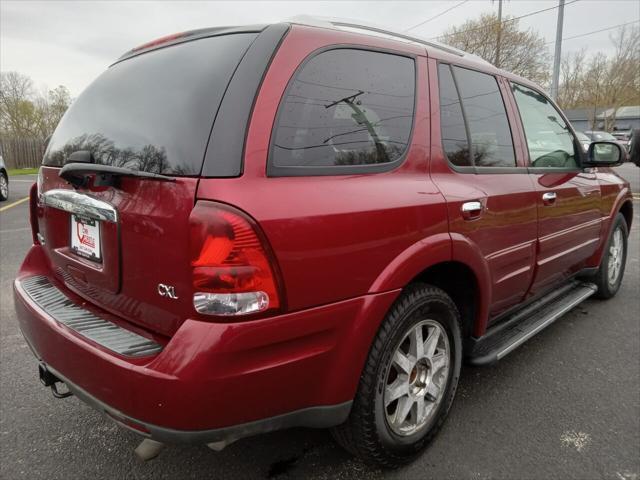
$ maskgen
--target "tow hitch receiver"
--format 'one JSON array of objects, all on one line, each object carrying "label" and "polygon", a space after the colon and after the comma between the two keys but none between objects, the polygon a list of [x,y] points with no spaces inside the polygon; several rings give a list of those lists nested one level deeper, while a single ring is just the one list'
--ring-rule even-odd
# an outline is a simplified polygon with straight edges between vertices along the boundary
[{"label": "tow hitch receiver", "polygon": [[70,391],[62,392],[58,391],[57,384],[63,382],[51,372],[47,369],[46,365],[41,363],[38,367],[39,373],[39,377],[42,384],[46,387],[50,387],[55,398],[65,398],[74,394]]}]

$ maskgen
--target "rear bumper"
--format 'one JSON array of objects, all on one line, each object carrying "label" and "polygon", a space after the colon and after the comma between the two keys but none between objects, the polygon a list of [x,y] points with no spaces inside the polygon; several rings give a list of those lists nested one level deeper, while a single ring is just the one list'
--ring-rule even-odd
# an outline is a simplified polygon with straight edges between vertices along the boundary
[{"label": "rear bumper", "polygon": [[[88,340],[53,318],[27,295],[21,285],[22,280],[37,274],[47,274],[34,268],[41,253],[38,246],[32,248],[14,286],[15,305],[22,332],[37,357],[80,398],[126,426],[139,425],[154,439],[164,442],[208,443],[234,439],[276,429],[295,426],[326,427],[341,423],[346,419],[369,347],[380,321],[397,295],[397,291],[365,296],[307,310],[249,322],[224,324],[187,320],[158,354],[140,358],[124,357]],[[70,298],[81,301],[63,286],[49,279]]]}]

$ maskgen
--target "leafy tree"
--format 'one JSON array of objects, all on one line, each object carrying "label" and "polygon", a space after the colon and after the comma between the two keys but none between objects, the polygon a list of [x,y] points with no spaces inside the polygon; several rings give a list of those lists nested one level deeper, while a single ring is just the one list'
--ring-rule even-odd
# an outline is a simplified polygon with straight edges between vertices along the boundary
[{"label": "leafy tree", "polygon": [[30,137],[45,138],[52,134],[71,102],[70,91],[62,85],[52,90],[40,94],[35,91],[33,81],[27,76],[18,72],[11,71],[0,73],[0,133],[7,135],[19,137]]},{"label": "leafy tree", "polygon": [[498,60],[498,67],[524,77],[541,84],[545,84],[549,78],[550,54],[542,36],[532,29],[524,30],[520,29],[519,21],[511,17],[505,17],[500,23],[496,14],[483,14],[477,19],[469,20],[458,26],[450,27],[439,39],[450,45],[478,56],[492,63],[496,62],[496,48],[499,33],[501,38],[500,56]]}]

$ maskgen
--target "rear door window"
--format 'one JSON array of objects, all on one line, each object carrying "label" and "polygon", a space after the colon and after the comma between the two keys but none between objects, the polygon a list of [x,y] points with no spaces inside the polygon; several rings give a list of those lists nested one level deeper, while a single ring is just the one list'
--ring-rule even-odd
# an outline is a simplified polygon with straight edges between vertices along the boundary
[{"label": "rear door window", "polygon": [[454,166],[471,166],[471,159],[469,153],[469,142],[460,100],[451,71],[450,66],[446,64],[440,64],[438,68],[439,78],[440,110],[440,118],[443,148],[448,159]]},{"label": "rear door window", "polygon": [[97,163],[156,173],[178,175],[199,175],[213,122],[225,91],[237,65],[257,34],[252,32],[210,37],[181,43],[142,54],[115,64],[94,81],[78,98],[66,113],[51,139],[42,164],[50,166],[62,166],[70,154],[78,150],[90,150]]},{"label": "rear door window", "polygon": [[471,143],[473,164],[477,167],[516,167],[516,162],[510,127],[503,99],[496,78],[490,75],[459,67],[453,67],[454,73],[467,122]]},{"label": "rear door window", "polygon": [[341,174],[364,168],[374,172],[379,167],[388,168],[401,159],[409,144],[413,121],[415,98],[415,64],[412,58],[386,53],[355,49],[342,48],[319,53],[303,64],[288,87],[280,105],[271,147],[270,174],[300,175],[315,174]]}]

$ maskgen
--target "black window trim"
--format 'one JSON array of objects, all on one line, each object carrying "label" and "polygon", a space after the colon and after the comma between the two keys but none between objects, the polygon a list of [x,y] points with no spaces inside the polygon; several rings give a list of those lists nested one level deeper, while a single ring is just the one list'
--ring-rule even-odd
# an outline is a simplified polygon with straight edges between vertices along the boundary
[{"label": "black window trim", "polygon": [[[450,161],[443,149],[443,156],[446,158],[448,166],[453,170],[459,173],[488,174],[519,174],[526,173],[526,167],[518,166],[514,140],[514,129],[510,122],[506,106],[506,100],[503,93],[497,76],[491,73],[465,65],[437,60],[437,68],[441,65],[447,65],[450,70],[461,107],[469,148],[470,162],[473,165],[465,166],[457,166]],[[506,117],[510,132],[516,165],[514,166],[499,166],[495,167],[481,166],[476,166],[473,157],[473,148],[465,108],[460,95],[457,78],[455,72],[454,67],[462,68],[493,77],[498,86],[498,90],[502,99]],[[438,74],[438,100],[439,102],[440,82],[440,78]],[[440,133],[442,142],[442,127]]]},{"label": "black window trim", "polygon": [[[276,54],[290,30],[290,24],[286,23],[271,24],[261,32],[248,48],[237,66],[228,84],[211,127],[200,174],[200,178],[235,178],[243,175],[247,139],[255,105],[265,77]],[[217,115],[225,109],[229,109],[225,115]],[[240,124],[244,127],[240,131],[236,126]]]},{"label": "black window trim", "polygon": [[[527,159],[526,157],[527,164],[526,168],[529,173],[563,173],[580,172],[584,170],[582,166],[583,155],[582,148],[579,144],[574,130],[572,125],[568,120],[560,108],[543,92],[537,88],[514,81],[510,79],[507,79],[509,83],[511,92],[518,114],[518,118],[522,127],[522,134],[524,138],[524,142],[526,147]],[[528,145],[524,123],[521,114],[518,102],[513,92],[512,85],[517,85],[535,92],[547,99],[547,100],[561,117],[569,128],[569,130],[573,137],[573,141],[574,151],[577,156],[576,161],[577,167],[536,167],[531,164],[531,157]]]},{"label": "black window trim", "polygon": [[[266,171],[267,177],[319,176],[334,176],[360,174],[381,173],[393,170],[400,166],[405,160],[411,149],[416,121],[416,114],[418,103],[418,74],[417,55],[406,52],[383,48],[379,48],[358,44],[348,44],[333,44],[319,48],[310,53],[296,68],[288,82],[280,99],[270,136]],[[407,144],[403,152],[396,160],[382,164],[376,164],[341,166],[277,166],[274,162],[274,134],[279,124],[284,102],[298,75],[311,60],[322,53],[329,51],[342,49],[367,51],[372,52],[390,54],[412,59],[414,68],[414,99],[412,121]]]}]

